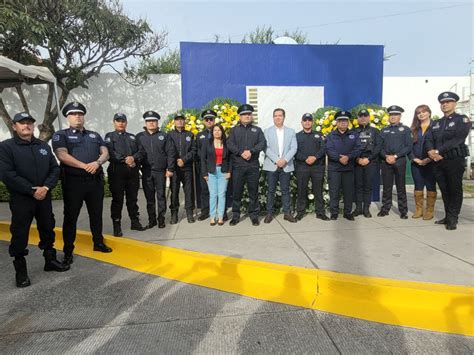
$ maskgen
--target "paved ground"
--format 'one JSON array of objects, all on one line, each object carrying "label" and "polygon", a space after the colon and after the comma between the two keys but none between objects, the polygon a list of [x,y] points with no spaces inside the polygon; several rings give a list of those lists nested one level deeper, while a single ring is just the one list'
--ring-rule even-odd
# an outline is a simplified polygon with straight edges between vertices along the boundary
[{"label": "paved ground", "polygon": [[187,353],[215,354],[230,353],[326,353],[330,354],[377,353],[437,353],[470,354],[474,352],[474,338],[429,332],[374,323],[270,302],[266,302],[146,275],[79,257],[75,258],[74,269],[65,273],[46,273],[42,271],[42,257],[37,248],[32,248],[27,260],[33,285],[25,289],[18,289],[14,286],[13,267],[7,255],[7,243],[0,241],[0,283],[2,287],[0,293],[0,353],[46,353],[50,354],[77,353],[164,353],[168,354]]},{"label": "paved ground", "polygon": [[[372,213],[375,217],[368,219],[359,216],[354,223],[341,218],[337,221],[324,222],[309,215],[296,224],[285,222],[280,214],[271,224],[253,227],[247,217],[234,228],[228,225],[211,227],[207,221],[188,224],[181,210],[181,223],[173,226],[169,225],[169,211],[166,219],[167,225],[165,229],[154,228],[143,232],[136,232],[129,229],[128,217],[124,217],[123,224],[124,234],[132,238],[185,249],[264,261],[366,275],[386,277],[400,279],[466,285],[474,285],[474,199],[464,199],[460,223],[456,231],[446,231],[443,226],[434,225],[434,221],[412,220],[400,220],[397,211],[392,210],[389,216],[382,218],[375,216],[378,211],[378,204],[373,204]],[[104,213],[104,233],[112,234],[111,221],[109,217],[110,199],[106,199]],[[84,205],[78,224],[80,229],[89,230],[88,216]],[[54,207],[58,226],[62,226],[62,201],[54,201]],[[0,220],[9,220],[10,214],[7,203],[0,205]],[[147,221],[145,202],[140,191],[140,208],[143,222]],[[437,201],[436,217],[443,217],[442,200]],[[409,193],[410,211],[413,211],[412,197]]]}]

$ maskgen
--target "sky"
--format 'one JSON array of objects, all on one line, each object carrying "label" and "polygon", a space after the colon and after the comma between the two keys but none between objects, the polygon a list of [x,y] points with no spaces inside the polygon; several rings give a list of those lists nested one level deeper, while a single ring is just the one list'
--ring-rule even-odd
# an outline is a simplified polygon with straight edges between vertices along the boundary
[{"label": "sky", "polygon": [[300,30],[307,35],[310,44],[373,44],[385,46],[385,55],[391,57],[384,65],[384,76],[454,76],[467,75],[474,66],[474,30],[473,26],[474,10],[474,1],[411,1],[407,0],[391,1],[285,1],[281,2],[269,1],[179,1],[121,0],[126,15],[136,19],[145,17],[155,31],[167,31],[168,48],[172,49],[179,48],[180,41],[213,42],[217,33],[223,42],[230,38],[232,42],[239,43],[243,36],[259,26],[271,26],[278,32]]}]

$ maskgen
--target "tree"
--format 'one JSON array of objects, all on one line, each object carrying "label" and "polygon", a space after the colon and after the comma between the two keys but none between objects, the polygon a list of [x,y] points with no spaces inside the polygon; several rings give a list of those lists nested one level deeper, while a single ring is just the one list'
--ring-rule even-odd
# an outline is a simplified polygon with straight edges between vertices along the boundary
[{"label": "tree", "polygon": [[[71,91],[78,87],[87,88],[87,81],[100,73],[103,68],[132,57],[143,58],[148,57],[165,46],[166,32],[154,33],[147,22],[141,19],[133,20],[126,16],[118,0],[83,0],[79,1],[69,0],[3,0],[0,15],[0,54],[25,64],[46,65],[56,77],[61,91],[59,99],[60,107],[64,106]],[[53,103],[54,88],[50,85],[43,121],[38,127],[40,131],[40,139],[49,140],[54,132],[53,124],[58,115],[58,109]],[[5,106],[0,96],[0,111],[7,126],[11,127],[11,118],[6,111]],[[18,93],[26,111],[28,111],[24,94],[19,87]]]},{"label": "tree", "polygon": [[135,83],[142,83],[148,80],[150,74],[180,74],[180,54],[178,48],[167,52],[159,58],[145,57],[139,62],[137,66],[130,66],[127,62],[124,71],[125,75]]}]

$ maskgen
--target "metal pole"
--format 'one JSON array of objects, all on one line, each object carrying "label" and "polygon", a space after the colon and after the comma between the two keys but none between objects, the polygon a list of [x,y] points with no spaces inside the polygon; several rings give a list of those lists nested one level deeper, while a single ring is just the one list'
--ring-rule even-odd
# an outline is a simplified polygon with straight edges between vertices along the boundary
[{"label": "metal pole", "polygon": [[472,150],[472,131],[473,133],[472,126],[472,120],[474,112],[474,72],[471,68],[470,75],[470,84],[469,105],[467,114],[471,121],[471,130],[470,130],[467,138],[467,142],[469,149],[470,153],[467,157],[467,162],[466,166],[465,175],[466,179],[471,179],[471,173],[472,155],[474,154]]},{"label": "metal pole", "polygon": [[60,108],[59,97],[57,87],[57,83],[55,82],[52,84],[54,85],[54,89],[56,101],[57,109],[57,117],[59,126],[59,130],[63,129],[62,128],[62,123],[60,115]]}]

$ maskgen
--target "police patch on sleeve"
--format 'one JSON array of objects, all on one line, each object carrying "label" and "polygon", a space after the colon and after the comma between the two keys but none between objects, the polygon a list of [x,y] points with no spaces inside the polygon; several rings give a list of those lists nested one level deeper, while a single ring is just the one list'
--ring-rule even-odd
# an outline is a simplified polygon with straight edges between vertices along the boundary
[{"label": "police patch on sleeve", "polygon": [[469,117],[467,116],[463,116],[463,122],[465,123],[469,123],[470,121]]},{"label": "police patch on sleeve", "polygon": [[105,140],[105,142],[110,143],[111,141],[110,137],[106,137]]},{"label": "police patch on sleeve", "polygon": [[60,140],[60,138],[59,134],[55,134],[54,136],[53,134],[53,141],[56,142]]}]

